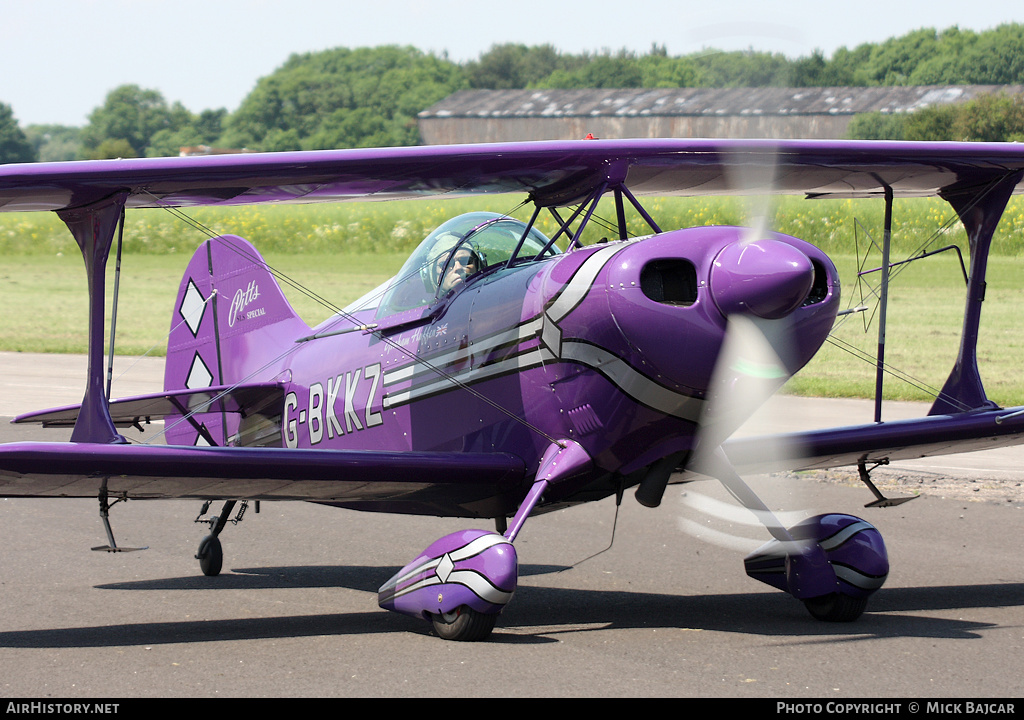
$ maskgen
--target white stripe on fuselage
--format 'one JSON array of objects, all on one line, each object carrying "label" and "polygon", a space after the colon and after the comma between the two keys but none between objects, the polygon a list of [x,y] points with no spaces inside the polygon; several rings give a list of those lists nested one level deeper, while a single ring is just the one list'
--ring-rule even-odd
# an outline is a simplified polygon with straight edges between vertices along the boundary
[{"label": "white stripe on fuselage", "polygon": [[[558,348],[549,348],[542,344],[525,352],[520,349],[523,344],[540,338],[546,323],[558,323],[580,304],[590,291],[599,272],[627,243],[616,243],[594,253],[586,259],[549,305],[545,313],[506,331],[473,342],[473,346],[455,349],[384,373],[384,388],[405,381],[414,382],[430,374],[437,376],[403,390],[386,394],[383,400],[385,409],[406,404],[425,397],[456,389],[462,385],[473,384],[514,372],[520,372],[552,362],[567,361],[595,369],[626,394],[642,404],[665,414],[691,421],[697,421],[703,406],[702,400],[671,389],[650,378],[610,351],[592,344],[567,338],[562,340]],[[469,361],[471,357],[484,358],[501,347],[507,347],[509,355],[499,360],[449,373],[451,366]]]},{"label": "white stripe on fuselage", "polygon": [[439,369],[443,371],[445,367],[468,360],[471,352],[477,356],[489,353],[503,345],[517,345],[537,336],[543,322],[542,318],[536,318],[526,323],[475,342],[472,347],[459,348],[431,357],[415,361],[401,368],[385,373],[384,380],[385,386],[412,379],[423,374],[437,374]]},{"label": "white stripe on fuselage", "polygon": [[561,359],[578,363],[592,368],[603,374],[615,385],[625,393],[642,404],[669,415],[687,420],[694,421],[698,419],[703,406],[703,400],[680,393],[656,382],[634,368],[621,358],[602,348],[588,343],[566,340],[561,345]]},{"label": "white stripe on fuselage", "polygon": [[594,253],[587,258],[547,309],[547,315],[557,323],[563,318],[582,301],[592,288],[595,279],[600,271],[613,256],[625,248],[627,243],[608,246]]}]

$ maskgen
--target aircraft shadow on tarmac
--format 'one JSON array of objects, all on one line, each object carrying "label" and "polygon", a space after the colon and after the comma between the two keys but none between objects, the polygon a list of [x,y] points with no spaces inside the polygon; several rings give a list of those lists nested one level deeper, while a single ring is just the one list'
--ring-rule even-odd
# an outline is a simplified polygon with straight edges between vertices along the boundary
[{"label": "aircraft shadow on tarmac", "polygon": [[[771,636],[805,642],[920,637],[975,639],[999,623],[923,616],[917,612],[1024,606],[1024,583],[982,585],[898,588],[881,590],[862,617],[852,624],[814,622],[799,602],[782,593],[764,592],[709,595],[683,595],[529,586],[520,586],[514,601],[503,614],[489,642],[523,644],[558,642],[561,634],[635,628],[689,629]],[[0,648],[96,647],[209,642],[296,637],[409,632],[425,636],[431,633],[429,624],[374,608],[366,612],[171,622],[111,624],[101,626],[0,632]],[[278,588],[343,588],[375,593],[381,579],[390,577],[398,568],[363,566],[302,566],[298,567],[237,569],[216,578],[193,577],[99,585],[98,590],[260,590]],[[521,568],[523,576],[551,573],[564,569],[557,566],[526,565]]]}]

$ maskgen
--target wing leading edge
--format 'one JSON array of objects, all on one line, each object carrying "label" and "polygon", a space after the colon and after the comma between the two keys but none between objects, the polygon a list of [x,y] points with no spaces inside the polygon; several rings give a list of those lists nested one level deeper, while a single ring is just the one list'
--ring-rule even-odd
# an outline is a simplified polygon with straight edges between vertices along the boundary
[{"label": "wing leading edge", "polygon": [[[859,462],[895,461],[1005,447],[1024,443],[1024,414],[1012,416],[1024,408],[1014,408],[977,411],[787,434],[732,439],[723,445],[729,457],[741,472],[824,469],[842,466],[855,466]],[[786,460],[765,460],[774,454],[765,450],[781,446],[788,448]]]},{"label": "wing leading edge", "polygon": [[879,197],[887,187],[898,197],[929,196],[960,187],[975,187],[1024,169],[1024,147],[1009,143],[924,143],[883,141],[634,139],[630,140],[567,141],[340,150],[181,158],[158,158],[4,165],[0,169],[0,211],[60,210],[90,205],[118,193],[127,193],[125,208],[414,198],[443,195],[516,192],[532,193],[542,204],[569,204],[606,181],[627,179],[633,194],[674,195],[704,195],[735,191],[730,174],[745,163],[770,163],[775,170],[775,191],[812,196]]},{"label": "wing leading edge", "polygon": [[137,499],[182,498],[208,500],[231,498],[254,500],[299,500],[323,502],[367,509],[472,517],[495,517],[495,510],[506,511],[508,503],[521,499],[527,472],[521,458],[503,453],[431,452],[393,452],[221,447],[194,447],[144,445],[25,442],[0,445],[0,497],[96,497],[103,488],[110,496]]}]

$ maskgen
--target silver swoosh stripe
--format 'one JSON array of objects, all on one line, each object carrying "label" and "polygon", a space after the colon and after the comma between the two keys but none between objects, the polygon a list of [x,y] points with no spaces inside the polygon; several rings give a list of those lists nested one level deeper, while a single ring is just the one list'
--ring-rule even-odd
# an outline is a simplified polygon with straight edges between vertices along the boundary
[{"label": "silver swoosh stripe", "polygon": [[668,415],[696,422],[699,418],[704,403],[700,399],[676,392],[652,380],[638,371],[622,359],[599,347],[585,343],[570,341],[563,341],[561,356],[563,360],[571,360],[586,365],[602,372],[623,392],[645,405]]},{"label": "silver swoosh stripe", "polygon": [[436,372],[435,368],[441,368],[459,361],[466,360],[470,354],[487,353],[500,346],[521,342],[536,336],[544,322],[541,317],[488,338],[475,342],[470,348],[461,348],[421,361],[415,361],[403,367],[384,373],[384,386],[413,378],[418,375]]},{"label": "silver swoosh stripe", "polygon": [[[386,590],[395,588],[404,582],[409,578],[421,573],[423,573],[435,568],[439,563],[441,558],[429,559],[413,568],[403,575],[399,577],[395,577],[390,581],[380,588],[380,593]],[[424,581],[420,581],[416,586],[422,585]]]},{"label": "silver swoosh stripe", "polygon": [[872,577],[859,572],[845,565],[832,564],[833,570],[838,578],[856,587],[867,590],[872,590],[880,588],[885,583],[886,577]]},{"label": "silver swoosh stripe", "polygon": [[403,588],[397,591],[397,585],[393,584],[380,590],[391,589],[395,589],[392,597],[397,598],[423,588],[441,584],[441,580],[435,575],[431,575],[413,584]]},{"label": "silver swoosh stripe", "polygon": [[[474,556],[496,545],[503,544],[511,544],[506,537],[495,534],[482,536],[447,554],[454,563]],[[403,575],[395,578],[383,587],[397,586],[409,578],[435,568],[445,556],[443,555],[437,558],[429,558],[411,569]]]},{"label": "silver swoosh stripe", "polygon": [[424,588],[445,584],[457,584],[466,587],[479,597],[492,604],[501,605],[508,604],[514,593],[500,590],[493,585],[483,576],[475,571],[469,570],[453,571],[449,576],[447,582],[443,583],[436,575],[430,577],[394,593],[393,597],[397,598]]},{"label": "silver swoosh stripe", "polygon": [[[576,362],[593,368],[603,373],[622,391],[639,402],[668,415],[695,422],[699,419],[704,403],[700,399],[677,392],[655,382],[635,369],[622,359],[605,350],[589,344],[565,340],[562,345],[561,359]],[[541,347],[511,358],[476,369],[469,369],[450,376],[462,383],[473,383],[511,372],[529,369],[545,363],[559,360],[546,348]],[[384,407],[388,408],[407,403],[427,395],[434,394],[455,388],[450,378],[440,378],[434,381],[404,391],[388,394],[384,399]]]},{"label": "silver swoosh stripe", "polygon": [[[423,588],[438,585],[443,583],[463,585],[483,599],[494,604],[506,604],[511,598],[513,593],[504,591],[496,587],[484,576],[473,570],[454,570],[443,580],[435,573],[394,593],[395,598]],[[447,556],[453,564],[475,556],[490,548],[499,545],[511,545],[508,539],[500,535],[492,534],[477,538],[464,546],[448,553]],[[422,563],[401,577],[387,584],[382,590],[397,588],[408,578],[436,568],[440,565],[445,555]]]},{"label": "silver swoosh stripe", "polygon": [[481,368],[468,369],[407,390],[388,394],[383,399],[383,407],[388,408],[409,402],[424,396],[458,388],[451,380],[454,379],[462,383],[474,383],[511,372],[525,370],[557,359],[548,349],[539,347],[533,350]]},{"label": "silver swoosh stripe", "polygon": [[821,547],[826,551],[831,551],[841,546],[852,537],[863,530],[870,529],[872,526],[866,522],[863,521],[850,524],[834,535],[820,542]]},{"label": "silver swoosh stripe", "polygon": [[474,571],[465,570],[452,572],[446,583],[463,585],[468,588],[479,597],[492,604],[501,605],[507,604],[511,600],[513,593],[500,590],[491,584],[485,577]]},{"label": "silver swoosh stripe", "polygon": [[[614,255],[623,250],[626,244],[615,244],[599,250],[586,260],[562,289],[546,314],[551,321],[558,322],[583,300],[592,287],[594,279],[600,271]],[[442,368],[453,363],[466,360],[471,348],[460,348],[423,361],[418,361],[385,373],[383,377],[384,386],[412,379],[418,375],[437,372],[435,368]],[[474,343],[472,350],[473,354],[488,352],[496,347],[517,341],[521,342],[538,334],[544,325],[544,316],[539,317],[510,330]]]},{"label": "silver swoosh stripe", "polygon": [[597,275],[607,262],[616,254],[625,248],[627,244],[616,244],[600,250],[591,255],[581,266],[562,290],[554,302],[547,310],[547,315],[556,322],[560,320],[579,304],[590,290]]},{"label": "silver swoosh stripe", "polygon": [[[462,383],[473,383],[512,371],[522,371],[550,361],[570,360],[599,370],[627,395],[660,412],[694,422],[698,420],[704,403],[699,399],[673,391],[645,376],[620,358],[591,344],[564,340],[558,358],[547,348],[541,348],[476,369],[471,368],[404,391],[388,394],[383,399],[383,407],[388,408],[410,402],[418,398],[457,388],[452,379]],[[626,247],[629,243],[618,243],[601,249],[586,259],[546,312],[547,321],[557,323],[582,301],[591,289],[598,273],[614,256]],[[384,374],[384,385],[410,380],[427,373],[436,373],[435,367],[442,367],[469,358],[470,348],[461,348],[429,359],[429,365],[419,361]],[[532,339],[543,329],[546,320],[543,316],[475,344],[471,350],[474,355],[488,352],[499,346]]]},{"label": "silver swoosh stripe", "polygon": [[455,562],[457,562],[475,556],[496,545],[511,545],[508,539],[500,535],[494,534],[479,537],[462,547],[447,554]]}]

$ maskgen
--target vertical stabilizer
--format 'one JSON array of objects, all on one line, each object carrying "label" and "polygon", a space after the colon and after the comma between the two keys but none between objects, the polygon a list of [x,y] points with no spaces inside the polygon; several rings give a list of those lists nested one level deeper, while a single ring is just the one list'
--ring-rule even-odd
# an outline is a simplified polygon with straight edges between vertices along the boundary
[{"label": "vertical stabilizer", "polygon": [[[165,391],[271,381],[288,367],[288,350],[294,347],[295,340],[311,332],[308,325],[297,316],[258,252],[247,240],[228,234],[206,241],[195,252],[182,279],[172,314],[164,382]],[[189,422],[177,422],[178,418],[167,417],[167,443],[180,445],[213,444],[221,445],[237,431],[238,418],[219,414],[194,415]]]}]

